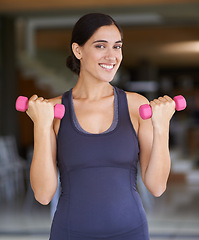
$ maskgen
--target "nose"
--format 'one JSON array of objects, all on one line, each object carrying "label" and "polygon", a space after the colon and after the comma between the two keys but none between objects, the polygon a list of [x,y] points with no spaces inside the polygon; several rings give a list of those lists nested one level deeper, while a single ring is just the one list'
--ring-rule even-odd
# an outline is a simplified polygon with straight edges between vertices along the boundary
[{"label": "nose", "polygon": [[115,54],[114,49],[110,48],[108,48],[106,53],[105,58],[107,60],[112,61],[116,60],[116,52]]}]

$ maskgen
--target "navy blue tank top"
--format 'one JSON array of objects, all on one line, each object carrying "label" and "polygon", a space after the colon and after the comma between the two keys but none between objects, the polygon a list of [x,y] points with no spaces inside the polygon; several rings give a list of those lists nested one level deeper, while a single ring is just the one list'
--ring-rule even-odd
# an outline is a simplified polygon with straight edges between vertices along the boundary
[{"label": "navy blue tank top", "polygon": [[57,160],[60,173],[61,188],[62,190],[53,221],[51,229],[50,240],[92,240],[96,239],[125,240],[149,240],[147,222],[145,212],[139,195],[136,188],[137,166],[139,154],[139,146],[137,136],[130,119],[126,95],[124,91],[115,87],[118,98],[118,120],[115,128],[100,134],[92,134],[80,131],[76,126],[73,120],[71,90],[63,94],[62,102],[65,106],[66,110],[65,116],[61,121],[59,132],[57,138]]}]

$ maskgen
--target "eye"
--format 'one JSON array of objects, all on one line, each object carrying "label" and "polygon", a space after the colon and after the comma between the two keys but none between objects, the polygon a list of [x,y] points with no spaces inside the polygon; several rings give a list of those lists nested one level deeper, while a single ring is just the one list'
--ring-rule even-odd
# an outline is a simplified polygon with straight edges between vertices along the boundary
[{"label": "eye", "polygon": [[94,47],[101,49],[105,48],[105,46],[101,44],[97,45]]},{"label": "eye", "polygon": [[118,50],[122,48],[122,45],[116,45],[115,44],[114,49],[118,49]]}]

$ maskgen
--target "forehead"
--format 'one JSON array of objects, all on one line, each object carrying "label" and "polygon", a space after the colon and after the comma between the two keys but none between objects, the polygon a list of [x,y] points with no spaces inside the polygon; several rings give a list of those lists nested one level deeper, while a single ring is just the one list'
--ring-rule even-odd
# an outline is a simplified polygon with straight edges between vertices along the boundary
[{"label": "forehead", "polygon": [[96,31],[92,36],[90,39],[92,41],[102,40],[106,40],[112,42],[112,41],[115,42],[121,40],[121,35],[118,29],[115,25],[111,25],[109,26],[103,26],[101,27],[97,30]]}]

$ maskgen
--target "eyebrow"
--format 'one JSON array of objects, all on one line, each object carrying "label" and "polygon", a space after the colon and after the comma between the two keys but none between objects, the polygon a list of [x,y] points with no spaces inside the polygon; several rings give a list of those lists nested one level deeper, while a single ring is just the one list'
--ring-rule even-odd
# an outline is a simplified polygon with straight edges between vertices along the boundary
[{"label": "eyebrow", "polygon": [[[108,43],[108,41],[104,40],[97,40],[93,42],[94,43],[92,44],[101,42]],[[121,42],[123,41],[119,40],[114,43],[123,43]]]}]

